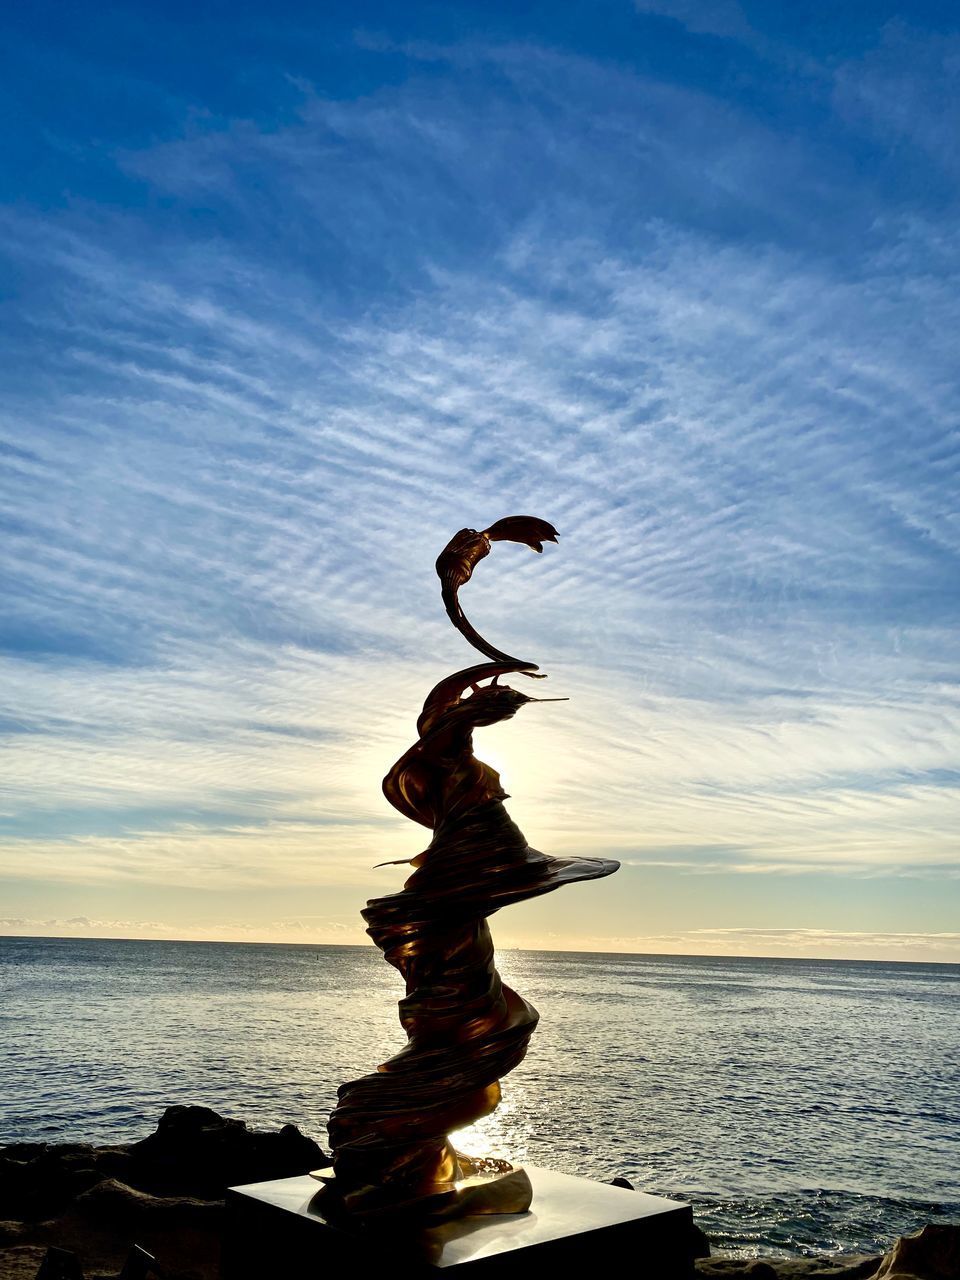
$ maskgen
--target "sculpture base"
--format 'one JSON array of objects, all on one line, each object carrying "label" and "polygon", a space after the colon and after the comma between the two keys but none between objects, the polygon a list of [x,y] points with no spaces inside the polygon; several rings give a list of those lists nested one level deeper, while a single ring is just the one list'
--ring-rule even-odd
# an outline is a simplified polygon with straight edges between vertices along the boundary
[{"label": "sculpture base", "polygon": [[685,1280],[693,1274],[692,1212],[689,1205],[534,1167],[526,1167],[533,1189],[532,1208],[527,1213],[461,1216],[431,1225],[408,1223],[397,1217],[355,1223],[325,1216],[316,1183],[307,1175],[229,1189],[222,1269],[223,1280],[259,1280],[320,1274],[381,1275],[387,1280],[421,1280],[448,1268],[469,1277],[529,1278],[532,1268],[551,1267],[557,1275],[574,1275],[581,1266],[596,1275],[598,1268],[631,1259],[631,1270],[663,1280]]},{"label": "sculpture base", "polygon": [[[522,1166],[512,1167],[505,1162],[480,1160],[459,1180],[439,1184],[431,1194],[407,1201],[387,1200],[378,1206],[370,1197],[361,1213],[351,1213],[338,1194],[337,1180],[332,1169],[313,1171],[308,1176],[322,1183],[313,1200],[313,1208],[329,1221],[357,1225],[361,1218],[366,1221],[391,1217],[416,1221],[424,1225],[465,1216],[516,1214],[525,1213],[530,1207],[534,1190],[529,1176]],[[499,1163],[501,1168],[485,1168]],[[461,1157],[460,1161],[469,1162],[469,1157]]]}]

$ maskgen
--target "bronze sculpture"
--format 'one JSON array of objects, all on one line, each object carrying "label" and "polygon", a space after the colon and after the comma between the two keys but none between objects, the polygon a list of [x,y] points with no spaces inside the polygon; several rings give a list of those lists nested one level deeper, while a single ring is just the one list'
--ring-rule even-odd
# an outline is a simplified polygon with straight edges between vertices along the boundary
[{"label": "bronze sculpture", "polygon": [[539,701],[498,682],[508,672],[542,679],[536,664],[511,657],[490,645],[468,622],[457,595],[496,540],[516,541],[542,553],[542,542],[556,540],[556,530],[544,520],[519,515],[498,521],[485,531],[460,530],[441,553],[436,566],[448,615],[467,640],[491,660],[448,676],[429,693],[417,724],[419,738],[383,779],[384,794],[399,812],[434,831],[430,846],[408,862],[415,868],[401,892],[369,901],[362,914],[374,942],[406,981],[406,994],[398,1007],[409,1044],[372,1074],[342,1085],[329,1124],[334,1173],[320,1194],[324,1211],[367,1217],[391,1212],[437,1218],[464,1213],[515,1213],[528,1209],[532,1193],[527,1173],[505,1161],[477,1159],[456,1153],[447,1135],[494,1111],[500,1100],[500,1079],[522,1060],[539,1015],[531,1005],[499,980],[487,918],[505,905],[550,892],[563,884],[610,875],[620,864],[606,859],[552,858],[531,848],[504,808],[499,774],[472,754],[472,730],[510,718],[527,702]]}]

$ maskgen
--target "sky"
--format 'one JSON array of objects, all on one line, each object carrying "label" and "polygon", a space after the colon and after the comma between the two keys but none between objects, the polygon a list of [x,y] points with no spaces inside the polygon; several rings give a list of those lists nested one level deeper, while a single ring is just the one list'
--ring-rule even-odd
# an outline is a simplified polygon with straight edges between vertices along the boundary
[{"label": "sky", "polygon": [[38,2],[5,13],[0,232],[1,625],[0,933],[362,943],[363,901],[401,888],[405,869],[374,864],[419,853],[426,834],[386,805],[379,781],[415,738],[415,718],[432,684],[479,659],[445,619],[432,562],[454,531],[524,512],[553,522],[561,537],[540,556],[500,543],[461,596],[470,619],[495,645],[541,664],[553,702],[477,734],[477,755],[501,770],[512,816],[539,850],[621,859],[618,875],[509,909],[492,922],[497,945],[599,951],[820,956],[960,962],[960,573],[960,400],[955,353],[960,320],[960,17],[951,3],[616,0],[410,4],[176,3],[75,6]]}]

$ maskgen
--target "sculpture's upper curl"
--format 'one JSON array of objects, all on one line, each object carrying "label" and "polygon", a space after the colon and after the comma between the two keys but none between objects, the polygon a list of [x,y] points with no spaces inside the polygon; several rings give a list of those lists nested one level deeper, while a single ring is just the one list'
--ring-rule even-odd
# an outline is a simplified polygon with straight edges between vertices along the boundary
[{"label": "sculpture's upper curl", "polygon": [[470,580],[475,566],[489,554],[492,542],[507,540],[521,543],[542,554],[544,541],[556,542],[559,534],[550,523],[536,517],[520,515],[503,518],[482,532],[466,527],[453,536],[436,561],[436,571],[441,581],[442,597],[447,613],[454,625],[474,647],[495,661],[508,662],[532,676],[537,669],[536,664],[515,659],[489,644],[471,625],[459,603],[458,590]]}]

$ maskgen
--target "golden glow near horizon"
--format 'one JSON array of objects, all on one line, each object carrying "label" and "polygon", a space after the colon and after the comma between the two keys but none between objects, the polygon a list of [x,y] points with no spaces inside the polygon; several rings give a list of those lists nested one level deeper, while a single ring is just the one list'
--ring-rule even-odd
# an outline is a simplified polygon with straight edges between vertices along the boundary
[{"label": "golden glow near horizon", "polygon": [[[500,771],[511,813],[535,846],[551,853],[609,854],[625,861],[623,889],[589,886],[577,920],[557,919],[543,903],[507,912],[498,933],[515,945],[551,949],[960,960],[960,941],[942,917],[938,927],[901,929],[885,910],[883,927],[854,927],[864,915],[857,899],[908,879],[912,891],[951,873],[953,792],[920,782],[890,792],[819,781],[840,756],[846,777],[899,757],[919,709],[897,712],[886,706],[815,712],[807,700],[802,717],[776,724],[703,702],[651,696],[614,673],[605,686],[568,656],[551,670],[551,685],[572,695],[569,703],[525,707],[514,721],[477,734],[477,753]],[[215,747],[202,739],[175,744],[169,730],[191,733],[185,676],[168,673],[131,677],[94,673],[60,705],[71,713],[122,697],[129,725],[116,728],[106,741],[27,741],[14,758],[10,781],[26,793],[46,791],[53,767],[61,790],[89,804],[97,794],[132,794],[145,808],[198,810],[210,794],[234,792],[232,820],[195,819],[104,833],[8,839],[0,843],[0,873],[64,884],[61,900],[81,902],[72,912],[9,914],[0,924],[2,932],[320,942],[364,941],[359,912],[365,898],[400,888],[405,869],[374,864],[414,856],[430,838],[392,814],[378,791],[384,767],[409,745],[420,693],[436,677],[436,664],[380,669],[369,682],[351,662],[301,655],[292,670],[262,673],[252,664],[232,689],[211,670],[192,673],[188,684],[207,689],[202,712],[224,726]],[[265,737],[230,728],[273,703],[275,716],[334,729],[329,744],[312,736]],[[770,901],[765,920],[737,919],[736,902],[703,915],[714,885],[737,883]],[[108,902],[118,887],[169,909],[155,920],[90,910],[90,901]],[[223,888],[248,900],[247,918],[226,917],[217,899]],[[283,899],[281,912],[268,916],[257,901],[265,891]],[[64,925],[80,914],[100,923]],[[350,719],[337,727],[339,709],[349,707]],[[337,890],[336,912],[324,900]]]}]

